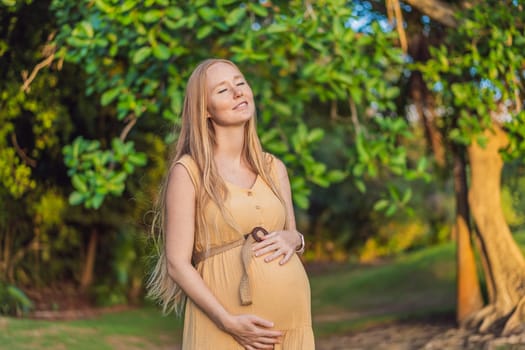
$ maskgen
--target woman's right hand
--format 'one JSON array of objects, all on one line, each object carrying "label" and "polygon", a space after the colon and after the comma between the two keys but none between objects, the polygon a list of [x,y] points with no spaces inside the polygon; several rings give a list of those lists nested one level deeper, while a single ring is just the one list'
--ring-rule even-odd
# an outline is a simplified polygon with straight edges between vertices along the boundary
[{"label": "woman's right hand", "polygon": [[274,344],[279,343],[282,332],[270,329],[274,326],[272,322],[253,315],[239,315],[231,316],[228,321],[224,325],[224,330],[233,336],[236,341],[247,350],[274,349]]}]

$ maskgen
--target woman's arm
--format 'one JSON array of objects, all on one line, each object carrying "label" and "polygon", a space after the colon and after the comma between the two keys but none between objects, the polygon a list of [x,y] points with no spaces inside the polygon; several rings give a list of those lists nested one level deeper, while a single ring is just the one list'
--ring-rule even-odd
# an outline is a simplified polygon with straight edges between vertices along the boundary
[{"label": "woman's arm", "polygon": [[279,185],[286,209],[288,226],[286,230],[278,231],[273,232],[266,236],[262,237],[263,241],[254,245],[253,249],[257,257],[271,252],[273,253],[265,257],[265,261],[269,262],[274,260],[281,256],[280,264],[286,264],[294,254],[304,248],[302,234],[296,230],[296,225],[290,183],[286,167],[282,161],[274,157],[274,159]]},{"label": "woman's arm", "polygon": [[277,343],[282,333],[278,331],[270,330],[272,323],[253,315],[231,315],[216,298],[191,263],[194,242],[195,220],[195,208],[196,196],[194,186],[188,173],[182,164],[176,164],[173,168],[169,177],[166,198],[166,254],[168,262],[168,273],[179,286],[183,289],[187,296],[193,300],[219,328],[229,333],[242,345],[247,349],[273,349],[273,344]]}]

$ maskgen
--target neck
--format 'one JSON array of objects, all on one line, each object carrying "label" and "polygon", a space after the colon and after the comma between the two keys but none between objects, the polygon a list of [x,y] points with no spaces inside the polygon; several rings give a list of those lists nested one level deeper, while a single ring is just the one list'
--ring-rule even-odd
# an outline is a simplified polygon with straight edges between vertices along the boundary
[{"label": "neck", "polygon": [[216,160],[226,160],[238,162],[242,162],[242,153],[244,146],[245,141],[244,136],[244,126],[240,126],[242,127],[228,128],[215,127],[215,131],[216,143],[214,150],[214,156]]}]

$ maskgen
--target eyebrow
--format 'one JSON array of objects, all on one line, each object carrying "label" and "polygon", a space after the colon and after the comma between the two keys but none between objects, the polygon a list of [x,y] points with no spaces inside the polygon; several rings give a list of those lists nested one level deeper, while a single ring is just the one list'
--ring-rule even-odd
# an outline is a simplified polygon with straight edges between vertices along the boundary
[{"label": "eyebrow", "polygon": [[[225,81],[222,81],[216,84],[212,87],[212,91],[216,89],[217,87],[226,83],[227,81],[228,80],[223,80]],[[245,78],[241,75],[236,75],[232,78],[235,80],[239,79],[243,79]]]}]

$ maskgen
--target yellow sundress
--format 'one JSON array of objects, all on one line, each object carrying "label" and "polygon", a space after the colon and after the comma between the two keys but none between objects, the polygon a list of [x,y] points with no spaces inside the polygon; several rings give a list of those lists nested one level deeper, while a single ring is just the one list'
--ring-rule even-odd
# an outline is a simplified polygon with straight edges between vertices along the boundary
[{"label": "yellow sundress", "polygon": [[[247,267],[250,282],[252,301],[251,305],[242,306],[239,297],[239,287],[243,271],[241,259],[241,246],[237,246],[198,262],[196,268],[210,289],[229,313],[236,314],[253,314],[273,322],[275,330],[283,331],[282,343],[275,346],[275,350],[311,350],[315,349],[311,320],[310,284],[300,258],[295,254],[285,265],[279,265],[280,258],[268,263],[264,261],[264,256],[252,257]],[[285,210],[282,204],[262,178],[258,176],[252,188],[243,188],[226,182],[229,194],[224,206],[234,215],[235,221],[242,232],[248,233],[256,226],[263,227],[269,232],[283,229],[285,224]],[[243,350],[231,335],[222,331],[188,298],[185,309],[182,350]],[[226,223],[216,205],[210,203],[206,208],[206,222],[210,231],[210,248],[218,247],[238,240],[243,237]],[[189,174],[195,187],[198,188],[200,181],[198,166],[188,154],[176,161],[185,167]],[[195,232],[194,252],[201,252],[205,250],[205,244],[202,233]],[[272,161],[272,169],[276,162]]]}]

